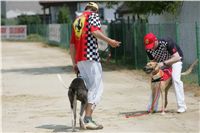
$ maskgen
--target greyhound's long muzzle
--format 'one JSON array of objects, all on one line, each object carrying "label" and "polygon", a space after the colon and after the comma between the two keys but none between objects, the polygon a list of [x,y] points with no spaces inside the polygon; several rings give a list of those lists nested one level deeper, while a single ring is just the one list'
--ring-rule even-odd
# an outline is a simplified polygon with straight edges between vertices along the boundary
[{"label": "greyhound's long muzzle", "polygon": [[150,68],[146,66],[143,68],[143,71],[145,71],[145,73],[150,74],[153,70],[153,68]]}]

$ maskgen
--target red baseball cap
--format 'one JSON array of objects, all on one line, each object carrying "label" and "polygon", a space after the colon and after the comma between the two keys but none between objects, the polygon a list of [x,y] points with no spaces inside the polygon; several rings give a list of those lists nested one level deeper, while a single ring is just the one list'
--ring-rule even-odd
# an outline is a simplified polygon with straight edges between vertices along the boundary
[{"label": "red baseball cap", "polygon": [[152,33],[149,33],[145,35],[144,39],[145,49],[152,49],[154,47],[155,43],[155,41],[157,41],[158,40],[156,36]]}]

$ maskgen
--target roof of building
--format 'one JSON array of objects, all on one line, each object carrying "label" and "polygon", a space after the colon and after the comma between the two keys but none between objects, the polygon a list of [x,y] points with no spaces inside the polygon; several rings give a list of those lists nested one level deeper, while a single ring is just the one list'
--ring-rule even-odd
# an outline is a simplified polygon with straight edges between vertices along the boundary
[{"label": "roof of building", "polygon": [[122,5],[117,8],[116,13],[120,14],[131,13],[131,10],[126,3],[123,3]]},{"label": "roof of building", "polygon": [[39,3],[40,5],[45,7],[56,6],[60,6],[66,4],[76,4],[79,2],[77,1],[40,1]]}]

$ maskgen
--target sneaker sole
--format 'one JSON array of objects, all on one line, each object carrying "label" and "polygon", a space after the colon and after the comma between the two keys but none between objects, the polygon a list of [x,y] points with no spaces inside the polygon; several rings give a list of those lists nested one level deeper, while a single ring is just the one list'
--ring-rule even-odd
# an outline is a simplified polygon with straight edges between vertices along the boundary
[{"label": "sneaker sole", "polygon": [[99,126],[96,128],[86,127],[86,129],[91,130],[98,130],[103,129],[103,126]]},{"label": "sneaker sole", "polygon": [[177,111],[177,113],[185,113],[186,111],[187,110],[183,111]]}]

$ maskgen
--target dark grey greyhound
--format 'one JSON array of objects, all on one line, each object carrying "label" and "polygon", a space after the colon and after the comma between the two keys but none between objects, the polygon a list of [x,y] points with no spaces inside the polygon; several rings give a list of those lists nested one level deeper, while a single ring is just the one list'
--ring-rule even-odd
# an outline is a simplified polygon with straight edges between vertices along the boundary
[{"label": "dark grey greyhound", "polygon": [[72,117],[72,131],[77,131],[75,130],[76,124],[76,115],[77,101],[78,99],[81,103],[80,114],[79,122],[80,126],[80,128],[86,129],[83,119],[83,114],[86,107],[88,101],[87,99],[87,95],[88,91],[85,84],[84,80],[80,77],[79,77],[77,73],[77,78],[74,79],[71,83],[69,87],[69,88],[66,86],[61,76],[58,73],[58,78],[64,86],[64,87],[68,89],[68,97],[70,102],[70,106],[72,111],[73,116]]}]

